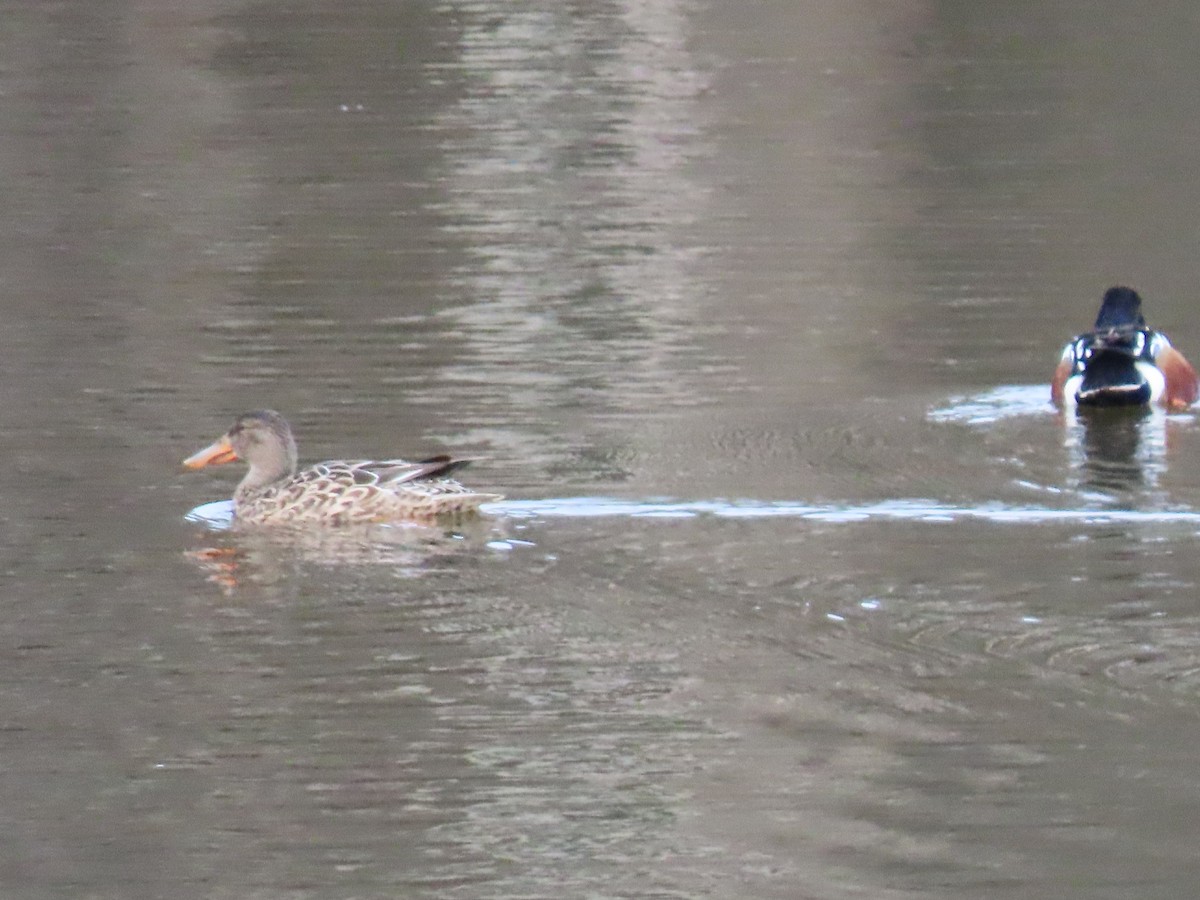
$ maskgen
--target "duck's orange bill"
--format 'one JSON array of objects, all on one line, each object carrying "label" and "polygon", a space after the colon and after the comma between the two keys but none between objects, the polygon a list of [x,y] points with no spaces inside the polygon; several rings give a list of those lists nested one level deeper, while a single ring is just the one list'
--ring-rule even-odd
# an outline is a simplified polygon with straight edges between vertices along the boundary
[{"label": "duck's orange bill", "polygon": [[182,465],[189,469],[199,469],[211,465],[218,465],[235,461],[239,458],[227,438],[223,436],[212,444],[184,460]]}]

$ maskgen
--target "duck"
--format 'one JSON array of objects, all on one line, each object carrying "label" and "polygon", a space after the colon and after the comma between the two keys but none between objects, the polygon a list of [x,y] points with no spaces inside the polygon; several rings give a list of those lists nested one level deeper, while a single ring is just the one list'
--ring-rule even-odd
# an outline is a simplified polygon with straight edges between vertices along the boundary
[{"label": "duck", "polygon": [[1053,402],[1062,407],[1122,407],[1160,405],[1173,413],[1185,410],[1200,398],[1200,381],[1195,370],[1181,352],[1174,348],[1165,334],[1148,327],[1141,310],[1142,300],[1136,290],[1123,286],[1114,286],[1105,291],[1093,331],[1075,336],[1065,346],[1052,379],[1051,396]]},{"label": "duck", "polygon": [[246,525],[376,523],[402,521],[424,522],[476,513],[481,504],[502,499],[501,495],[475,491],[446,476],[468,465],[473,460],[441,455],[413,462],[400,459],[374,460],[327,460],[298,470],[297,446],[289,423],[276,410],[264,409],[241,414],[226,433],[182,462],[189,471],[241,460],[250,467],[233,493],[234,523]]}]

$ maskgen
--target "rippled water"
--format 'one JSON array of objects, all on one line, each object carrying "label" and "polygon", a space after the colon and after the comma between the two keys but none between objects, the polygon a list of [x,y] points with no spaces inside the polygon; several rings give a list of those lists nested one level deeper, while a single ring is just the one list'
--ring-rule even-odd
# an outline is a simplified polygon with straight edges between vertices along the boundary
[{"label": "rippled water", "polygon": [[[664,2],[269,5],[203,1],[186,5],[25,4],[7,10],[0,170],[10,223],[0,240],[4,293],[0,570],[4,578],[0,882],[3,896],[116,898],[617,897],[1191,897],[1196,879],[1198,628],[1200,431],[1193,414],[1062,415],[1049,404],[1047,380],[1063,340],[1088,327],[1104,287],[1129,281],[1144,293],[1148,318],[1194,359],[1200,352],[1192,295],[1194,152],[1194,17],[1187,7],[922,5]],[[471,522],[286,533],[230,528],[231,470],[181,474],[178,461],[228,427],[237,412],[270,405],[289,416],[304,459],[462,451],[478,458],[463,480],[506,497]]]}]

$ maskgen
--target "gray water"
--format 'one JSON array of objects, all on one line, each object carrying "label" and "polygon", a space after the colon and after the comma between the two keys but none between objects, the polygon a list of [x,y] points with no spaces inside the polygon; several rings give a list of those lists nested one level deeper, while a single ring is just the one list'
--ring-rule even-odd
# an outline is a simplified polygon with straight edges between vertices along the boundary
[{"label": "gray water", "polygon": [[[1046,401],[1060,344],[1091,323],[1101,291],[1117,282],[1142,290],[1151,322],[1200,357],[1194,290],[1199,17],[1190,5],[907,3],[681,0],[401,3],[83,2],[3,4],[0,165],[7,224],[0,234],[3,499],[0,515],[0,895],[17,898],[842,898],[1193,897],[1200,872],[1192,825],[1200,816],[1199,432],[1194,414],[1063,419]],[[507,497],[478,522],[440,531],[404,527],[274,536],[227,529],[234,470],[182,474],[178,461],[223,431],[239,411],[271,406],[293,421],[304,458],[461,452],[480,457],[463,480]]]}]

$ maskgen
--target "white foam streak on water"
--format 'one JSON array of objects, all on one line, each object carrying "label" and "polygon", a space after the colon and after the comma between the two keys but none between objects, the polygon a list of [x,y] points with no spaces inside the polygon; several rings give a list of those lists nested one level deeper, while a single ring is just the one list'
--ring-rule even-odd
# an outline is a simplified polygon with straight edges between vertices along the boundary
[{"label": "white foam streak on water", "polygon": [[600,498],[569,498],[537,501],[508,501],[490,505],[484,510],[492,514],[513,517],[661,517],[680,518],[707,515],[723,518],[789,518],[835,522],[857,522],[873,520],[952,522],[968,519],[1005,523],[1079,522],[1090,523],[1157,523],[1174,522],[1200,525],[1200,512],[1180,510],[1059,509],[992,504],[970,507],[950,505],[927,499],[897,499],[868,504],[827,504],[761,503],[753,501],[636,502]]},{"label": "white foam streak on water", "polygon": [[[977,394],[955,396],[948,399],[945,405],[929,410],[927,416],[930,421],[941,423],[956,423],[975,426],[989,425],[1002,420],[1024,417],[1035,417],[1061,414],[1069,424],[1077,421],[1074,411],[1061,412],[1050,400],[1050,385],[1045,383],[1025,385],[1001,385]],[[1156,406],[1149,409],[1151,416],[1157,419],[1189,420],[1194,417],[1192,412],[1170,413]]]},{"label": "white foam streak on water", "polygon": [[205,525],[214,530],[224,530],[232,526],[233,504],[231,500],[206,503],[196,507],[184,515],[187,521]]},{"label": "white foam streak on water", "polygon": [[1050,386],[1046,384],[1028,385],[1003,385],[975,395],[951,397],[946,405],[929,411],[928,418],[934,422],[953,422],[970,425],[985,425],[1013,417],[1045,415],[1055,413],[1056,409],[1050,399]]},{"label": "white foam streak on water", "polygon": [[[1029,524],[1075,522],[1086,524],[1143,523],[1178,523],[1200,526],[1200,512],[1185,510],[1155,510],[1054,508],[997,504],[970,506],[950,505],[927,499],[896,499],[867,504],[809,504],[784,502],[764,503],[750,500],[640,501],[590,497],[526,500],[516,500],[487,504],[482,509],[485,514],[498,517],[530,519],[579,518],[662,518],[677,519],[704,516],[741,519],[791,519],[852,523],[876,520],[941,523],[974,520],[1003,524]],[[219,501],[197,507],[187,514],[186,519],[222,531],[231,525],[232,507],[231,501]]]}]

